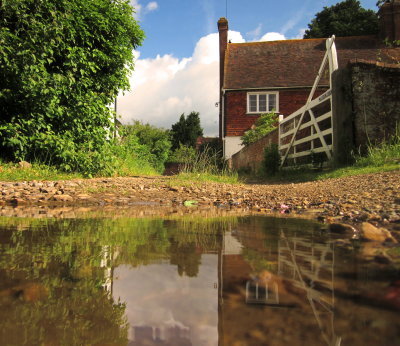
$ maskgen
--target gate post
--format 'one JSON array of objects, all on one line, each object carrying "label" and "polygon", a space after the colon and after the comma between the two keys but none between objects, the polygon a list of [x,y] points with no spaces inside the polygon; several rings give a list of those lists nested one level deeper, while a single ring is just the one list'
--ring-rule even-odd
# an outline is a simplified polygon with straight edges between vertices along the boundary
[{"label": "gate post", "polygon": [[332,77],[332,103],[333,149],[333,161],[335,165],[342,165],[351,163],[352,159],[352,153],[354,149],[354,138],[352,101],[351,82],[350,72],[348,68],[343,68],[333,72]]}]

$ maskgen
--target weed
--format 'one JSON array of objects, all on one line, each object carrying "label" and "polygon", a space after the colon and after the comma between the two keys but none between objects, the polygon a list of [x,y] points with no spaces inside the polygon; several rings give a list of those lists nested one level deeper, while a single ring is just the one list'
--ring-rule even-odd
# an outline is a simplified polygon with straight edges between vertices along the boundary
[{"label": "weed", "polygon": [[20,168],[18,164],[10,163],[4,163],[0,161],[0,181],[20,181],[43,180],[64,180],[78,178],[82,178],[82,174],[72,173],[66,173],[56,169],[56,168],[42,164],[34,163],[29,167]]}]

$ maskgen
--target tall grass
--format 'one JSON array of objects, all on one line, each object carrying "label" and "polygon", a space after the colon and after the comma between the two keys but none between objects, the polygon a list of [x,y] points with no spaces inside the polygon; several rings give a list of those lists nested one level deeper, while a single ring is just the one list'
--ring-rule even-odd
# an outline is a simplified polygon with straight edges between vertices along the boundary
[{"label": "tall grass", "polygon": [[11,163],[5,163],[0,160],[0,181],[21,181],[44,180],[65,180],[77,178],[82,178],[84,175],[77,173],[66,173],[59,170],[53,167],[42,164],[37,163],[33,163],[30,167],[21,167],[17,164]]},{"label": "tall grass", "polygon": [[239,183],[239,178],[238,173],[230,169],[227,162],[223,160],[221,152],[206,145],[203,151],[197,153],[194,157],[188,157],[183,163],[183,167],[180,173],[175,179],[182,180],[208,181],[212,181],[226,183]]},{"label": "tall grass", "polygon": [[391,137],[388,141],[376,146],[369,145],[368,150],[366,156],[357,156],[355,160],[355,167],[365,167],[369,166],[374,167],[382,167],[387,165],[400,164],[400,127],[398,127],[395,135]]},{"label": "tall grass", "polygon": [[349,166],[333,168],[321,170],[316,170],[302,166],[298,167],[290,167],[280,171],[274,176],[259,175],[255,177],[247,177],[248,181],[260,180],[266,183],[276,183],[299,182],[321,180],[332,178],[338,178],[347,176],[391,171],[400,169],[400,130],[397,130],[395,135],[389,140],[378,145],[369,144],[366,155],[357,154],[353,154],[354,164]]}]

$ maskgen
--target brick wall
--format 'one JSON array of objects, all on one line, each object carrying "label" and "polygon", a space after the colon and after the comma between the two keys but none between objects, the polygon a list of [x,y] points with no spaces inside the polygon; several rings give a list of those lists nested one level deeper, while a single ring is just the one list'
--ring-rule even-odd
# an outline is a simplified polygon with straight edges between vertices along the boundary
[{"label": "brick wall", "polygon": [[257,172],[261,166],[262,162],[264,158],[264,148],[273,143],[278,144],[278,129],[276,129],[258,141],[249,145],[245,147],[240,151],[232,156],[232,166],[235,170],[242,169],[247,169],[253,172]]},{"label": "brick wall", "polygon": [[[247,91],[230,91],[225,93],[225,136],[242,136],[255,122],[259,115],[251,115],[247,114]],[[302,89],[280,90],[279,93],[279,114],[282,114],[286,117],[304,105],[308,97],[311,88]],[[316,96],[322,94],[327,88],[316,90]]]}]

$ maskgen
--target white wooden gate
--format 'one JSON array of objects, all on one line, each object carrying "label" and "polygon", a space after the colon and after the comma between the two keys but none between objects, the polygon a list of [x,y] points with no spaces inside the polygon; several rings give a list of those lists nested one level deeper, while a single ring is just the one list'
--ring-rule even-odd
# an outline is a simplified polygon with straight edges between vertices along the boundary
[{"label": "white wooden gate", "polygon": [[[288,159],[292,159],[293,164],[299,163],[305,157],[321,153],[325,153],[328,160],[332,158],[333,137],[332,120],[332,74],[338,67],[336,47],[334,41],[335,37],[333,36],[326,41],[326,52],[310,93],[305,105],[284,119],[280,115],[279,124],[279,149],[282,157],[281,166],[287,163]],[[322,76],[328,63],[329,63],[329,89],[315,99],[314,96]]]}]

